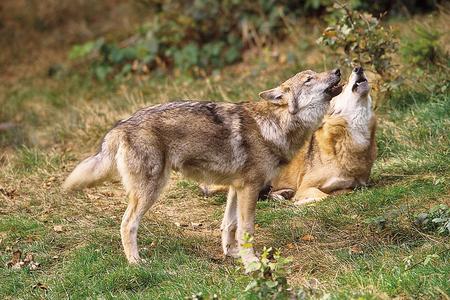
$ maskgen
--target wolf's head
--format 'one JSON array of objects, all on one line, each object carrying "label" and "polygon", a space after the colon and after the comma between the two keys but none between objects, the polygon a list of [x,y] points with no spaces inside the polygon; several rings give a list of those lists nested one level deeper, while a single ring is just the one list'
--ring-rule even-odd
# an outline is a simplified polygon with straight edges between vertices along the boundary
[{"label": "wolf's head", "polygon": [[320,110],[328,105],[328,103],[332,98],[340,93],[342,89],[338,84],[341,78],[341,74],[339,69],[333,69],[335,70],[319,73],[309,70],[300,72],[287,80],[279,86],[269,90],[261,92],[259,96],[266,100],[273,101],[280,104],[287,103],[289,113],[294,115],[304,108],[317,108]]},{"label": "wolf's head", "polygon": [[333,98],[330,109],[332,113],[349,112],[353,111],[359,107],[370,107],[371,103],[370,92],[370,86],[366,77],[364,71],[362,67],[355,67],[350,75],[347,83],[344,87],[342,92],[337,97]]}]

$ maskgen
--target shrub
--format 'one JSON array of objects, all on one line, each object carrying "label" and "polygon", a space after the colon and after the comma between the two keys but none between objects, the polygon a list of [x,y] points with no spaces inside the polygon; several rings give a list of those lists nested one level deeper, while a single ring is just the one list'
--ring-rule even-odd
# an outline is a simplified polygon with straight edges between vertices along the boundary
[{"label": "shrub", "polygon": [[282,257],[280,252],[271,248],[264,248],[259,262],[253,263],[248,271],[248,274],[252,279],[245,289],[245,291],[257,296],[258,299],[286,299],[292,292],[289,288],[286,277],[289,272],[288,267],[291,261],[287,258]]},{"label": "shrub", "polygon": [[336,4],[329,10],[329,14],[326,20],[328,26],[323,32],[322,36],[318,39],[318,43],[326,46],[342,65],[352,66],[359,65],[372,72],[377,76],[374,86],[376,90],[387,92],[395,87],[399,78],[395,70],[392,59],[398,48],[398,43],[394,32],[389,28],[384,27],[379,19],[366,12],[360,12],[353,10],[347,5]]},{"label": "shrub", "polygon": [[101,39],[83,44],[74,46],[70,52],[69,57],[73,59],[88,58],[92,63],[93,71],[97,78],[102,79],[112,75],[123,75],[131,72],[138,73],[146,73],[152,70],[166,71],[175,68],[183,72],[202,75],[236,62],[240,60],[245,49],[255,46],[262,47],[282,38],[287,34],[282,18],[296,16],[323,9],[323,5],[328,4],[330,0],[311,0],[299,1],[285,0],[281,1],[267,0],[254,1],[234,0],[221,1],[205,0],[175,1],[143,0],[142,8],[153,20],[141,26],[136,34],[121,42],[108,41]]},{"label": "shrub", "polygon": [[[263,251],[260,258],[260,261],[251,263],[251,264],[245,268],[247,278],[251,278],[245,290],[247,298],[252,299],[289,299],[293,300],[298,299],[308,299],[314,296],[318,296],[318,291],[311,288],[303,288],[295,289],[289,286],[287,279],[287,275],[291,273],[291,259],[283,257],[278,249],[264,247]],[[247,247],[252,247],[252,237],[248,235],[245,238]]]},{"label": "shrub", "polygon": [[428,231],[432,231],[442,235],[450,235],[450,209],[446,204],[441,204],[431,208],[428,212],[418,214],[414,222],[416,226]]}]

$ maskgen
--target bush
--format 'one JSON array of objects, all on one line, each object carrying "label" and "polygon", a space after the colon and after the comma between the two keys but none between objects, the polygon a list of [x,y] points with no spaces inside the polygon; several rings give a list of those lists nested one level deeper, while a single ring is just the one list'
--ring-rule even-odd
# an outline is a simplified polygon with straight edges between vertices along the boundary
[{"label": "bush", "polygon": [[378,90],[384,92],[388,92],[397,85],[398,75],[392,61],[393,56],[396,52],[398,48],[398,43],[394,32],[390,29],[383,26],[380,20],[369,13],[353,10],[348,6],[339,4],[335,4],[329,11],[329,15],[326,19],[328,26],[323,32],[322,36],[318,39],[318,43],[323,45],[330,49],[331,54],[337,57],[338,61],[342,64],[352,67],[356,65],[361,65],[367,70],[373,72],[377,77],[374,87]]},{"label": "bush", "polygon": [[255,46],[261,47],[283,38],[286,34],[283,18],[297,16],[311,12],[323,10],[323,4],[329,4],[328,0],[285,1],[261,0],[256,2],[240,0],[217,1],[209,0],[171,1],[145,0],[142,8],[152,17],[152,21],[141,26],[136,34],[121,42],[107,41],[101,39],[83,44],[74,46],[70,52],[69,57],[73,59],[88,58],[92,63],[93,71],[97,78],[102,79],[112,75],[124,75],[131,72],[138,73],[147,73],[152,70],[166,71],[174,68],[197,75],[201,75],[223,67],[241,60],[242,54],[245,49]]},{"label": "bush", "polygon": [[256,296],[259,299],[286,299],[293,294],[292,290],[289,288],[286,277],[289,272],[290,259],[282,257],[280,252],[271,248],[264,248],[259,262],[253,263],[248,271],[248,274],[252,279],[244,291]]},{"label": "bush", "polygon": [[[259,299],[263,300],[270,299],[288,299],[292,300],[301,299],[309,299],[315,296],[319,296],[318,291],[310,287],[306,287],[297,289],[290,287],[287,281],[287,277],[291,272],[291,259],[283,257],[278,249],[264,247],[263,251],[260,258],[260,261],[251,263],[251,264],[245,268],[247,278],[251,278],[245,290],[248,299]],[[252,245],[252,237],[248,235],[246,237],[246,245],[251,248]]]},{"label": "bush", "polygon": [[440,204],[432,208],[427,212],[418,214],[414,222],[416,226],[420,227],[420,228],[428,231],[432,231],[442,235],[450,235],[450,208],[444,204]]},{"label": "bush", "polygon": [[[252,47],[264,47],[284,38],[288,32],[285,24],[287,19],[294,19],[300,16],[310,17],[322,14],[327,8],[333,12],[328,19],[330,27],[324,34],[321,42],[333,48],[345,47],[346,53],[356,51],[359,60],[373,65],[377,71],[385,76],[390,66],[389,55],[397,48],[392,33],[380,25],[379,20],[366,13],[360,13],[339,6],[333,10],[331,6],[332,0],[303,0],[299,1],[289,0],[262,0],[256,1],[234,0],[217,1],[211,0],[191,0],[185,1],[165,0],[139,0],[141,14],[148,16],[149,21],[140,26],[135,34],[122,41],[107,40],[103,38],[72,47],[69,57],[73,59],[86,59],[91,64],[93,72],[97,78],[104,79],[118,75],[127,75],[131,73],[145,74],[155,70],[165,72],[174,69],[196,75],[204,75],[230,64],[240,61],[245,50]],[[389,1],[380,1],[378,6],[373,6],[371,1],[351,1],[353,7],[375,10],[390,8]]]}]

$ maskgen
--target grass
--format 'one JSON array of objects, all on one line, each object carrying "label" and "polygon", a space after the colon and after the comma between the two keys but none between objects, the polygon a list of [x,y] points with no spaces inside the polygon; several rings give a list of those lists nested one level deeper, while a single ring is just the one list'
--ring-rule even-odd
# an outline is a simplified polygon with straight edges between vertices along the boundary
[{"label": "grass", "polygon": [[[112,183],[73,194],[63,194],[59,186],[71,168],[88,153],[92,153],[101,137],[116,120],[129,114],[139,107],[172,99],[213,99],[224,101],[254,99],[259,91],[266,89],[301,68],[322,69],[322,65],[279,65],[267,54],[228,69],[210,80],[186,78],[161,77],[145,81],[115,82],[104,85],[76,75],[66,75],[58,79],[45,79],[37,75],[15,84],[13,88],[0,94],[6,109],[0,111],[0,118],[21,124],[12,132],[0,133],[0,199],[0,299],[62,298],[181,299],[194,293],[218,294],[224,299],[248,297],[243,291],[249,279],[236,269],[236,261],[222,258],[219,227],[225,204],[225,195],[204,198],[196,184],[174,174],[168,190],[143,221],[139,233],[141,255],[148,261],[140,267],[128,267],[122,252],[119,233],[120,219],[126,207],[126,196],[118,183]],[[301,287],[314,280],[318,281],[317,290],[333,299],[384,299],[393,297],[417,299],[448,299],[450,292],[450,264],[449,237],[422,230],[414,225],[415,216],[440,203],[450,204],[450,112],[448,80],[439,68],[424,75],[417,85],[405,85],[395,92],[378,111],[379,126],[377,139],[379,154],[373,170],[372,186],[301,208],[284,201],[262,201],[258,203],[257,217],[256,247],[274,246],[293,259],[292,272],[288,279],[293,286]],[[4,267],[10,259],[14,249],[32,253],[41,267],[33,272],[26,268],[17,270]],[[299,50],[299,57],[305,54]]]}]

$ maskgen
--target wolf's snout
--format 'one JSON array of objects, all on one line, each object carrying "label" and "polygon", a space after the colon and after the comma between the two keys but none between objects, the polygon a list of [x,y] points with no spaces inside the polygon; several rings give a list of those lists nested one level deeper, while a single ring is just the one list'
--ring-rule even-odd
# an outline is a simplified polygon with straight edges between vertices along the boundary
[{"label": "wolf's snout", "polygon": [[342,89],[342,87],[339,83],[341,79],[341,72],[339,68],[338,68],[331,70],[328,77],[328,81],[329,87],[324,91],[332,97],[328,100],[332,99],[331,98],[336,96],[341,93]]},{"label": "wolf's snout", "polygon": [[365,70],[361,67],[355,67],[353,71],[355,73],[358,75],[362,75],[364,71]]},{"label": "wolf's snout", "polygon": [[337,69],[332,70],[332,73],[338,76],[341,76],[341,72],[339,68],[335,68]]}]

